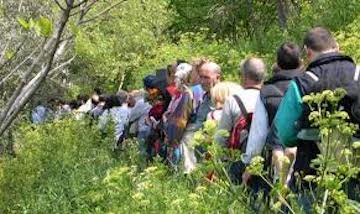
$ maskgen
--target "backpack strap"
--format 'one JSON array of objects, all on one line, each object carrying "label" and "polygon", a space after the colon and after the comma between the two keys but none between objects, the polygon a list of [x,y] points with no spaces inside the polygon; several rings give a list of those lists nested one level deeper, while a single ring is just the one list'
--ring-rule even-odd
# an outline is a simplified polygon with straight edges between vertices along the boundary
[{"label": "backpack strap", "polygon": [[356,68],[354,76],[354,81],[358,81],[359,80],[360,72],[360,65],[357,65]]},{"label": "backpack strap", "polygon": [[210,114],[211,119],[214,120],[215,120],[214,111],[211,111]]},{"label": "backpack strap", "polygon": [[233,95],[233,96],[236,101],[236,102],[240,108],[241,112],[246,119],[247,121],[248,119],[248,117],[249,113],[247,112],[243,102],[241,101],[240,97],[236,96],[238,95]]}]

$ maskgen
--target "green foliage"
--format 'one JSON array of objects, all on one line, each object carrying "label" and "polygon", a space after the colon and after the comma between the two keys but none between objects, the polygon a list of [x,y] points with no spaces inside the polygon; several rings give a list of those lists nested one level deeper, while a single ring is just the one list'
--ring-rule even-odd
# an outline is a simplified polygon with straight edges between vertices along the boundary
[{"label": "green foliage", "polygon": [[155,212],[164,211],[168,213],[186,212],[207,213],[216,210],[220,212],[245,212],[244,204],[237,199],[237,195],[228,191],[221,182],[212,184],[205,180],[201,174],[185,177],[181,174],[174,174],[159,160],[147,167],[139,158],[138,144],[130,139],[125,142],[124,151],[119,153],[111,153],[112,136],[103,137],[98,130],[87,121],[66,120],[38,126],[23,125],[16,139],[16,158],[2,158],[0,164],[0,213],[109,213],[140,212]]},{"label": "green foliage", "polygon": [[[101,86],[110,91],[117,91],[124,79],[124,87],[133,85],[132,76],[138,76],[138,70],[146,59],[151,58],[154,54],[159,43],[165,39],[163,32],[167,28],[171,11],[167,11],[167,5],[165,1],[157,0],[152,0],[148,1],[127,1],[111,11],[108,19],[99,19],[93,24],[80,29],[74,29],[76,32],[76,44],[75,48],[78,58],[72,66],[75,77],[82,73],[82,77],[73,82],[81,84],[81,88],[87,89],[88,87]],[[102,8],[96,8],[95,13]]]},{"label": "green foliage", "polygon": [[29,126],[23,126],[16,140],[16,158],[3,158],[0,163],[0,213],[22,213],[26,212],[37,213],[68,213],[74,210],[81,210],[84,212],[92,209],[86,200],[82,195],[86,194],[95,184],[99,183],[109,167],[113,166],[115,162],[111,155],[108,143],[109,139],[103,139],[96,127],[91,127],[87,121],[78,121],[66,120],[50,124],[42,125],[37,127]]},{"label": "green foliage", "polygon": [[313,94],[304,97],[304,102],[308,104],[312,110],[309,119],[315,127],[320,130],[321,141],[318,146],[321,153],[312,163],[312,167],[317,170],[317,176],[309,176],[305,177],[306,180],[316,183],[317,187],[314,194],[316,196],[314,206],[314,210],[318,213],[330,212],[333,210],[339,210],[340,213],[355,213],[355,208],[348,200],[348,196],[345,191],[347,188],[348,183],[351,178],[356,178],[360,172],[360,167],[357,162],[360,154],[355,141],[354,145],[351,138],[358,129],[358,125],[347,122],[349,118],[348,114],[344,111],[339,110],[338,103],[346,94],[345,89],[337,89],[334,91],[326,90],[321,93]]},{"label": "green foliage", "polygon": [[53,25],[50,19],[46,18],[47,17],[40,16],[39,18],[35,20],[31,18],[29,21],[26,21],[26,20],[22,18],[18,18],[17,20],[21,27],[25,29],[26,30],[34,29],[34,30],[38,36],[48,37],[52,34],[53,30]]}]

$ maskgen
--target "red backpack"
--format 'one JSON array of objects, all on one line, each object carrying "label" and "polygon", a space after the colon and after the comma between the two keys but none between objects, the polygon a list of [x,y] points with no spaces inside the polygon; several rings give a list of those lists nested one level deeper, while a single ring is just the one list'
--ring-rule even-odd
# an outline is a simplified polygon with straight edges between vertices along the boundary
[{"label": "red backpack", "polygon": [[234,126],[232,129],[231,134],[228,141],[228,147],[231,149],[238,149],[245,153],[246,148],[246,145],[248,137],[251,124],[252,118],[253,113],[248,113],[243,103],[239,97],[235,95],[233,96],[241,110],[241,115],[240,115],[235,122]]}]

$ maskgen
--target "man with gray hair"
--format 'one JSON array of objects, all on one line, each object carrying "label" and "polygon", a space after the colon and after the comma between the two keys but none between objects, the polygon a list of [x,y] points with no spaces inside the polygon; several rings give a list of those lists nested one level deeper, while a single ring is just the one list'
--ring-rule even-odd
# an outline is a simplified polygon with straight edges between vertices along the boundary
[{"label": "man with gray hair", "polygon": [[245,60],[240,64],[240,76],[242,84],[244,89],[240,91],[233,96],[230,97],[225,101],[221,118],[219,122],[218,129],[217,133],[215,137],[216,141],[222,145],[228,147],[228,137],[223,136],[220,132],[225,130],[231,134],[231,132],[235,125],[235,123],[244,113],[241,109],[243,106],[245,111],[246,110],[245,114],[254,112],[256,102],[259,96],[260,90],[262,86],[266,71],[266,67],[262,59],[253,57]]},{"label": "man with gray hair", "polygon": [[[239,149],[245,152],[246,145],[248,134],[251,124],[252,114],[255,110],[256,102],[260,95],[260,90],[262,86],[266,70],[266,66],[262,59],[253,57],[245,60],[240,64],[240,76],[243,88],[243,89],[227,99],[224,104],[222,114],[220,119],[215,137],[215,141],[224,147],[227,147],[233,149]],[[235,183],[240,183],[242,179],[242,174],[245,168],[241,161],[232,162],[229,173],[230,179]],[[222,133],[223,131],[227,131],[230,135],[226,138]],[[241,125],[242,130],[237,130],[240,126]]]},{"label": "man with gray hair", "polygon": [[206,121],[208,113],[212,110],[213,106],[211,99],[210,92],[213,87],[220,81],[221,77],[221,69],[219,65],[214,62],[202,60],[198,66],[197,70],[202,88],[205,92],[201,104],[197,108],[194,115],[192,116],[191,121],[187,126],[186,130],[182,138],[181,143],[182,151],[184,159],[184,172],[187,173],[191,172],[195,167],[197,161],[195,155],[194,151],[191,144],[193,140],[194,133],[199,130],[203,127],[203,123]]}]

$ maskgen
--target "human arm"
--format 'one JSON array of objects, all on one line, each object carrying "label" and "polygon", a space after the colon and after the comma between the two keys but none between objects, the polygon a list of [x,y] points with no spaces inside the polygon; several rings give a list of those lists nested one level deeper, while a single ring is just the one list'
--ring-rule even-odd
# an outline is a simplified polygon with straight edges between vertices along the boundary
[{"label": "human arm", "polygon": [[297,123],[301,117],[303,113],[303,106],[302,97],[298,86],[295,81],[291,81],[289,85],[288,89],[282,100],[274,119],[271,127],[270,134],[268,139],[271,144],[280,145],[287,147],[297,146],[297,135],[299,130],[297,126]]},{"label": "human arm", "polygon": [[268,115],[265,107],[260,97],[259,97],[256,103],[255,112],[254,112],[252,121],[250,129],[249,137],[248,139],[245,153],[242,155],[242,159],[243,163],[248,164],[249,164],[252,158],[257,155],[261,154],[262,151],[266,142],[266,140],[269,130],[268,119]]}]

